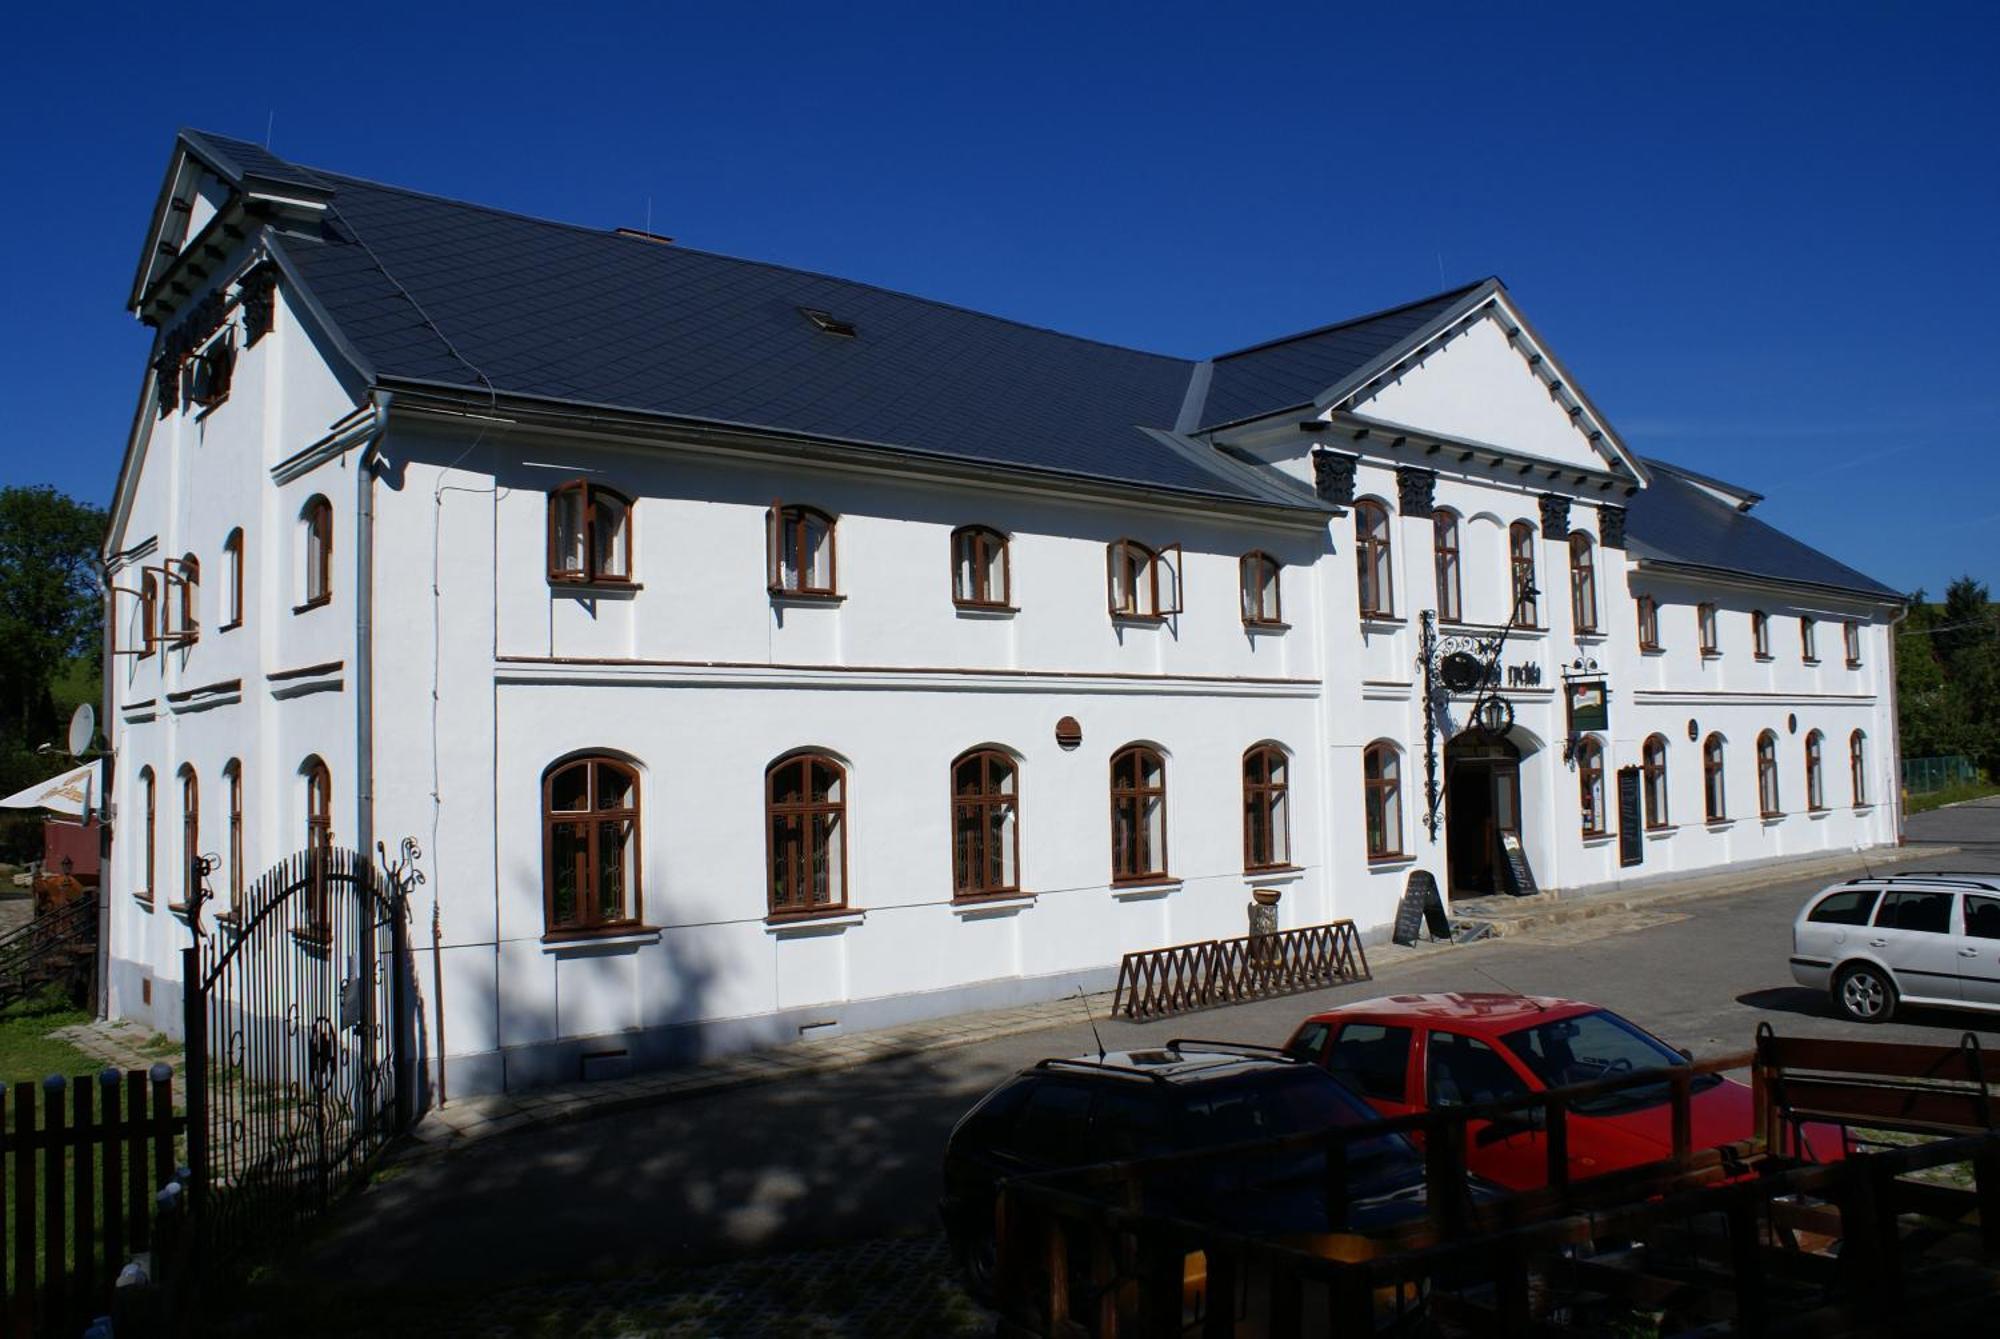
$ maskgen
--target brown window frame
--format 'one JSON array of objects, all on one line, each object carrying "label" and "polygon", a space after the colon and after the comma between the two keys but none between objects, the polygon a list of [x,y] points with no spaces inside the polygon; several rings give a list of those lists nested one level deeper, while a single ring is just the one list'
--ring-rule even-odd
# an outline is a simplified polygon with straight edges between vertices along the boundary
[{"label": "brown window frame", "polygon": [[1244,867],[1246,873],[1292,869],[1289,827],[1289,756],[1281,746],[1267,741],[1247,748],[1242,759]]},{"label": "brown window frame", "polygon": [[306,852],[308,856],[309,878],[306,925],[301,929],[309,935],[324,935],[330,929],[330,901],[325,879],[325,867],[333,847],[332,802],[332,787],[330,770],[324,760],[314,754],[300,766],[305,788],[306,814]]},{"label": "brown window frame", "polygon": [[[953,760],[948,775],[950,789],[953,892],[954,901],[1016,895],[1020,892],[1020,769],[1017,760],[1002,750],[988,747],[969,750]],[[1006,831],[1012,850],[1004,862],[994,848],[996,814]],[[968,768],[977,768],[976,788],[969,791],[961,787],[961,772]],[[978,878],[978,874],[1003,873],[998,881]],[[1011,880],[1003,876],[1008,868],[1013,872]],[[1004,773],[1006,789],[998,783]]]},{"label": "brown window frame", "polygon": [[1862,665],[1860,634],[1858,620],[1843,620],[1843,638],[1847,669],[1859,669]]},{"label": "brown window frame", "polygon": [[1531,628],[1540,626],[1539,595],[1537,576],[1536,531],[1531,523],[1516,520],[1509,528],[1510,618],[1518,625]]},{"label": "brown window frame", "polygon": [[1816,620],[1807,614],[1799,617],[1801,645],[1801,660],[1803,664],[1813,665],[1819,663],[1816,645]]},{"label": "brown window frame", "polygon": [[243,804],[242,767],[240,760],[231,759],[224,767],[228,813],[229,881],[229,910],[241,913],[244,882]]},{"label": "brown window frame", "polygon": [[1599,630],[1594,547],[1588,535],[1580,531],[1573,531],[1569,539],[1573,630],[1580,634],[1596,634]]},{"label": "brown window frame", "polygon": [[1712,732],[1704,739],[1702,755],[1704,786],[1704,808],[1706,821],[1712,823],[1728,822],[1726,774],[1726,742],[1719,732]]},{"label": "brown window frame", "polygon": [[1864,731],[1856,729],[1850,733],[1849,745],[1850,763],[1850,780],[1854,808],[1860,808],[1869,804],[1866,780],[1866,736]]},{"label": "brown window frame", "polygon": [[1716,606],[1712,603],[1701,603],[1696,606],[1700,654],[1705,657],[1716,657],[1722,654],[1719,642],[1719,624]]},{"label": "brown window frame", "polygon": [[[1012,610],[1010,539],[1004,533],[984,525],[966,525],[952,531],[950,546],[952,599],[957,608],[981,610]],[[997,553],[1001,589],[996,593],[989,589],[988,568]],[[961,570],[969,575],[971,586],[969,591],[961,587]]]},{"label": "brown window frame", "polygon": [[[1147,744],[1129,744],[1113,754],[1109,764],[1109,784],[1112,884],[1159,883],[1171,879],[1168,849],[1168,785],[1165,754]],[[1155,839],[1146,827],[1146,801],[1158,799],[1158,835]],[[1120,764],[1131,759],[1131,784],[1120,785]],[[1144,784],[1148,770],[1157,769],[1158,784]],[[1121,821],[1125,822],[1128,840],[1121,841]]]},{"label": "brown window frame", "polygon": [[1663,829],[1671,825],[1670,793],[1668,782],[1668,741],[1664,735],[1656,733],[1647,737],[1642,746],[1642,785],[1645,825],[1650,830]]},{"label": "brown window frame", "polygon": [[1827,807],[1824,801],[1823,754],[1824,747],[1823,734],[1819,729],[1809,730],[1804,742],[1808,812],[1823,812]]},{"label": "brown window frame", "polygon": [[161,608],[159,640],[174,648],[193,644],[199,638],[198,603],[200,572],[199,558],[189,552],[178,559],[168,558],[161,563],[162,590],[167,598]]},{"label": "brown window frame", "polygon": [[138,777],[142,796],[144,848],[142,866],[144,877],[143,888],[135,890],[135,897],[151,906],[155,898],[157,873],[156,862],[156,776],[151,766],[141,767]]},{"label": "brown window frame", "polygon": [[231,531],[224,541],[225,571],[224,607],[226,616],[218,625],[218,631],[229,631],[243,624],[244,534],[240,527]]},{"label": "brown window frame", "polygon": [[301,508],[300,519],[305,528],[303,570],[304,584],[302,601],[293,612],[302,612],[329,604],[332,598],[333,522],[331,503],[322,495],[314,495]]},{"label": "brown window frame", "polygon": [[[831,600],[839,598],[838,548],[838,518],[820,508],[774,500],[767,514],[767,590],[771,596],[784,599]],[[794,541],[800,558],[804,556],[809,525],[815,519],[825,528],[826,586],[807,585],[807,565],[795,562],[791,570],[798,584],[787,584],[784,559],[786,541]]]},{"label": "brown window frame", "polygon": [[1769,617],[1763,610],[1753,610],[1751,614],[1751,624],[1753,640],[1753,655],[1756,660],[1769,661],[1773,659],[1770,642]]},{"label": "brown window frame", "polygon": [[[636,508],[632,498],[620,491],[581,477],[564,483],[549,492],[546,511],[547,581],[556,585],[627,586],[634,584],[632,547]],[[623,573],[600,570],[598,534],[601,525],[600,500],[612,501],[623,508],[623,522],[616,535]],[[561,516],[570,498],[576,498],[576,511],[582,527],[582,567],[576,568],[565,566]]]},{"label": "brown window frame", "polygon": [[1358,599],[1360,616],[1365,619],[1393,619],[1395,615],[1393,560],[1393,539],[1389,510],[1378,500],[1363,498],[1354,504]]},{"label": "brown window frame", "polygon": [[[1148,621],[1163,620],[1183,613],[1184,582],[1183,551],[1178,542],[1155,548],[1135,539],[1123,538],[1110,542],[1106,553],[1107,611],[1113,619]],[[1161,598],[1161,573],[1163,568],[1172,573],[1172,597],[1170,601]],[[1119,598],[1121,570],[1125,575],[1123,605]]]},{"label": "brown window frame", "polygon": [[1771,818],[1783,816],[1782,797],[1777,756],[1777,738],[1774,731],[1766,730],[1759,734],[1756,743],[1760,817]]},{"label": "brown window frame", "polygon": [[142,645],[137,654],[137,659],[146,659],[153,655],[158,646],[159,582],[152,569],[143,569],[138,605],[142,628]]},{"label": "brown window frame", "polygon": [[[766,768],[765,809],[767,896],[768,919],[792,919],[846,913],[850,904],[847,861],[849,778],[846,766],[828,754],[809,750],[787,753]],[[785,861],[793,889],[803,886],[805,870],[816,863],[830,874],[838,867],[839,900],[779,903],[780,859]],[[799,793],[809,798],[799,801],[780,802],[775,798],[781,773],[792,766],[805,770]],[[834,783],[828,792],[838,798],[820,801],[812,800],[811,771],[816,765],[831,770]],[[781,849],[775,833],[782,818],[790,834],[803,830],[807,840]],[[839,846],[837,866],[830,849],[814,858],[820,832],[832,833]]]},{"label": "brown window frame", "polygon": [[1463,621],[1461,548],[1458,515],[1449,509],[1439,508],[1433,512],[1433,552],[1438,618],[1443,622],[1458,623]]},{"label": "brown window frame", "polygon": [[[1282,563],[1266,551],[1252,550],[1239,558],[1239,581],[1242,622],[1246,627],[1286,628],[1282,613]],[[1267,583],[1271,593],[1270,608],[1265,608],[1264,595]]]},{"label": "brown window frame", "polygon": [[[1363,749],[1364,809],[1364,838],[1369,861],[1405,859],[1401,786],[1401,751],[1389,740],[1377,740]],[[1389,821],[1393,810],[1394,822]]]},{"label": "brown window frame", "polygon": [[1659,641],[1658,626],[1658,608],[1656,598],[1650,595],[1640,595],[1636,597],[1638,648],[1641,652],[1656,652],[1662,649]]},{"label": "brown window frame", "polygon": [[[541,792],[543,848],[544,938],[556,939],[626,932],[643,925],[643,797],[640,770],[624,757],[600,753],[571,754],[552,763],[543,773]],[[584,828],[571,917],[558,921],[556,909],[556,851],[560,831]],[[622,882],[622,914],[612,920],[601,916],[600,893],[608,862],[601,842],[606,825],[630,824],[630,836],[618,852]],[[555,810],[552,802],[558,780],[580,768],[584,774],[584,808]],[[600,803],[602,773],[609,771],[621,778],[627,802],[609,805]]]},{"label": "brown window frame", "polygon": [[1576,757],[1579,791],[1581,830],[1585,838],[1601,837],[1608,834],[1605,774],[1605,746],[1596,737],[1585,735],[1577,744]]}]

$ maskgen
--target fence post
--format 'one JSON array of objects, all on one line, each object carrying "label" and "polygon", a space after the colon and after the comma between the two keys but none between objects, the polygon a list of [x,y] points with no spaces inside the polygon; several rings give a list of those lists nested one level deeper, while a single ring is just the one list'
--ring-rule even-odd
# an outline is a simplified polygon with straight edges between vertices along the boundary
[{"label": "fence post", "polygon": [[33,1152],[38,1126],[34,1084],[21,1082],[14,1087],[14,1124],[10,1142],[13,1151],[14,1181],[13,1221],[15,1268],[15,1321],[21,1329],[31,1329],[38,1299],[35,1291],[37,1225],[35,1219],[37,1169]]},{"label": "fence post", "polygon": [[100,1113],[102,1140],[101,1192],[105,1266],[108,1276],[115,1279],[125,1257],[125,1240],[121,1209],[123,1202],[119,1093],[120,1074],[115,1068],[107,1068],[96,1077],[102,1096]]},{"label": "fence post", "polygon": [[43,1123],[43,1254],[44,1272],[41,1313],[45,1327],[57,1324],[65,1309],[67,1286],[67,1247],[65,1225],[66,1197],[64,1193],[66,1152],[64,1102],[67,1083],[61,1075],[51,1075],[43,1081],[44,1102]]},{"label": "fence post", "polygon": [[[207,1157],[209,1044],[206,993],[202,988],[202,955],[198,945],[182,950],[185,1073],[187,1085],[187,1142],[189,1174],[189,1216],[198,1222],[203,1209],[208,1173]],[[157,1084],[160,1066],[154,1066],[154,1079]]]},{"label": "fence post", "polygon": [[74,1244],[74,1279],[77,1316],[86,1315],[94,1302],[96,1289],[95,1156],[96,1146],[102,1142],[102,1128],[94,1118],[95,1084],[85,1075],[74,1082],[72,1091],[76,1142],[73,1165],[73,1201],[72,1232]]}]

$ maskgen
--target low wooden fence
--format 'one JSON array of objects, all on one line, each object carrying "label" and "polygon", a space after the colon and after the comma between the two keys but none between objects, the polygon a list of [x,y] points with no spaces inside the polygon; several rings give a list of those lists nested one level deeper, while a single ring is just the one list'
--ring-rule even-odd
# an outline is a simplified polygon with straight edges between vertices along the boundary
[{"label": "low wooden fence", "polygon": [[38,1084],[0,1085],[0,1108],[8,1115],[0,1137],[0,1328],[8,1337],[77,1335],[91,1318],[111,1311],[111,1289],[130,1255],[150,1249],[156,1193],[175,1176],[177,1138],[185,1131],[185,1119],[175,1113],[171,1068],[159,1063],[149,1071],[107,1072],[68,1080],[55,1075]]},{"label": "low wooden fence", "polygon": [[1163,1017],[1233,1003],[1300,992],[1371,977],[1355,922],[1343,920],[1262,935],[1190,943],[1124,954],[1111,1010],[1136,1021]]}]

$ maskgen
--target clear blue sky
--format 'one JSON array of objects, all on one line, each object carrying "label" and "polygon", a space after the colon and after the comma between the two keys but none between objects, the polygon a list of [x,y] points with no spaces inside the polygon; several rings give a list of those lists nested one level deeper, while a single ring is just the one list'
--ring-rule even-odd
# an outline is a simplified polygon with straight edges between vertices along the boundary
[{"label": "clear blue sky", "polygon": [[121,307],[178,125],[263,140],[295,160],[591,226],[644,225],[708,249],[825,270],[1116,342],[1185,355],[1211,354],[1497,273],[1633,446],[1768,493],[1760,515],[1897,587],[1931,590],[1968,570],[2000,591],[2000,5],[1489,5],[1016,4],[635,6],[342,5],[109,8],[33,5],[15,16],[0,60],[0,122],[12,131],[14,202],[0,225],[8,298],[0,333],[0,476],[108,501],[141,377],[148,335]]}]

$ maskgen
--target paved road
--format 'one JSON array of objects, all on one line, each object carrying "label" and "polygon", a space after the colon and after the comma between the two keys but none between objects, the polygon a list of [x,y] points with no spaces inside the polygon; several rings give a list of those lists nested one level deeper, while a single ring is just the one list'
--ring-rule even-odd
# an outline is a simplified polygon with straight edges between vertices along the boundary
[{"label": "paved road", "polygon": [[[819,1078],[807,1085],[759,1087],[492,1140],[393,1177],[347,1205],[305,1263],[307,1273],[369,1287],[427,1287],[613,1277],[673,1263],[819,1246],[932,1227],[940,1145],[959,1113],[995,1082],[1038,1057],[1090,1052],[1092,1034],[1080,1016],[1075,1026],[1015,1036]],[[1748,1048],[1760,1020],[1786,1033],[1952,1042],[1969,1026],[2000,1048],[2000,1018],[1943,1013],[1915,1015],[1875,1029],[1844,1022],[1817,996],[1792,986],[1786,966],[1790,921],[1814,880],[1582,922],[1535,937],[1469,946],[1383,970],[1373,983],[1220,1010],[1154,1025],[1099,1022],[1105,1046],[1115,1048],[1187,1034],[1279,1043],[1306,1012],[1379,994],[1407,991],[1508,989],[1582,997],[1611,1006],[1697,1054]],[[2000,798],[1912,819],[1911,840],[1955,842],[1966,849],[1955,868],[2000,870]]]}]

